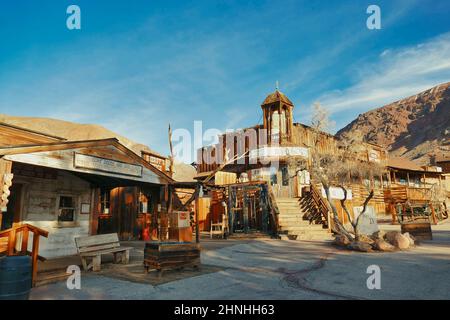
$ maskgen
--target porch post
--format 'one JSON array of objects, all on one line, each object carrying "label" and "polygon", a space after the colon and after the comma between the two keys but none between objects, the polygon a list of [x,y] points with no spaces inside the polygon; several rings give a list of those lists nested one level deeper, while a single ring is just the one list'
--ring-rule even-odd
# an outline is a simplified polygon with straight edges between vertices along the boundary
[{"label": "porch post", "polygon": [[195,227],[196,239],[196,243],[198,243],[200,242],[199,231],[199,208],[200,204],[199,197],[199,186],[197,185],[195,192]]},{"label": "porch post", "polygon": [[243,214],[244,232],[247,233],[248,231],[248,208],[247,204],[248,200],[246,187],[243,187]]}]

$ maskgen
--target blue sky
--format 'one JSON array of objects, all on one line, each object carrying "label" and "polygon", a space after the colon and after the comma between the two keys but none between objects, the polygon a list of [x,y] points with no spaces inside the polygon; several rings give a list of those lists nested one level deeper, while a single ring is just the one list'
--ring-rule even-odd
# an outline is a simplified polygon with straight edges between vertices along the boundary
[{"label": "blue sky", "polygon": [[[240,128],[256,124],[261,118],[260,102],[275,89],[275,81],[279,80],[280,88],[295,104],[295,121],[309,124],[312,103],[318,101],[330,111],[338,130],[363,112],[450,80],[450,4],[449,0],[423,1],[406,0],[372,1],[160,1],[119,0],[115,1],[76,0],[4,1],[0,3],[0,113],[22,116],[37,116],[57,118],[84,123],[96,123],[150,146],[157,151],[167,154],[167,125],[192,130],[194,120],[203,120],[203,128]],[[382,30],[366,29],[366,8],[371,4],[380,5],[382,17]],[[82,30],[66,29],[66,9],[71,3],[81,7]]]}]

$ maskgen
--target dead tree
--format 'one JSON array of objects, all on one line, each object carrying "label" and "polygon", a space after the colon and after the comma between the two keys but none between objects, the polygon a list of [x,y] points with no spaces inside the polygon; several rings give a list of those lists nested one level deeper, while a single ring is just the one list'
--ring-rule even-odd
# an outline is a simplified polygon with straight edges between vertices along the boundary
[{"label": "dead tree", "polygon": [[[327,111],[320,106],[320,104],[315,103],[312,124],[313,134],[313,144],[310,148],[311,152],[311,167],[310,169],[313,180],[321,184],[325,191],[328,206],[332,214],[334,232],[347,237],[349,241],[358,241],[360,237],[359,226],[362,217],[366,214],[368,205],[374,195],[374,177],[379,176],[383,173],[383,168],[382,164],[375,162],[368,162],[367,159],[362,159],[360,155],[365,153],[366,149],[361,133],[356,131],[343,137],[337,142],[335,151],[331,153],[321,152],[320,148],[318,147],[324,133],[328,129],[330,124]],[[354,220],[346,205],[348,190],[354,179],[361,181],[367,181],[366,187],[368,194],[363,203],[363,208],[359,216]],[[346,229],[340,220],[337,209],[331,196],[330,189],[333,185],[342,188],[344,196],[340,201],[342,207],[352,227],[354,236]]]}]

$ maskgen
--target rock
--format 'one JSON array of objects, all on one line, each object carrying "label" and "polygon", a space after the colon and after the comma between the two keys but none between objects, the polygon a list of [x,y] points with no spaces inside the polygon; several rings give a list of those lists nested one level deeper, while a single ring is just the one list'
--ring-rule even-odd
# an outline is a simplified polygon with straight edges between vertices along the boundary
[{"label": "rock", "polygon": [[350,241],[343,235],[336,235],[335,240],[334,239],[335,244],[339,246],[346,247],[350,244]]},{"label": "rock", "polygon": [[374,242],[374,240],[370,237],[366,235],[362,234],[360,234],[359,237],[359,241],[362,242],[370,244],[373,244]]},{"label": "rock", "polygon": [[413,247],[415,244],[415,240],[413,236],[409,234],[411,233],[407,232],[403,234],[403,236],[407,237],[410,243],[410,247]]},{"label": "rock", "polygon": [[399,234],[396,234],[394,240],[392,244],[396,247],[402,250],[408,249],[410,246],[410,241],[408,237],[401,234],[401,233],[397,233]]},{"label": "rock", "polygon": [[363,252],[371,252],[372,250],[372,246],[368,243],[355,241],[351,243],[346,247],[352,250]]},{"label": "rock", "polygon": [[379,239],[384,239],[386,232],[382,230],[380,230],[376,232],[371,235],[370,237],[375,241]]},{"label": "rock", "polygon": [[390,252],[395,251],[395,247],[386,241],[382,239],[378,239],[373,243],[372,247],[376,250],[382,251],[385,252]]},{"label": "rock", "polygon": [[394,244],[395,238],[398,234],[401,234],[401,232],[397,231],[389,231],[385,234],[384,238],[386,241],[393,245],[396,245]]}]

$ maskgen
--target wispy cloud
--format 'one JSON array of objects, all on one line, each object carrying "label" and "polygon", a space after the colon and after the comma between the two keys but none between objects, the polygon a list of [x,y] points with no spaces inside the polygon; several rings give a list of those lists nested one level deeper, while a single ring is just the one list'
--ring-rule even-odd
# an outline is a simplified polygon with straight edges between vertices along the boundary
[{"label": "wispy cloud", "polygon": [[352,85],[346,89],[327,92],[316,99],[333,114],[341,119],[339,124],[343,125],[345,121],[350,121],[344,115],[354,116],[356,112],[363,112],[420,92],[441,83],[450,81],[450,32],[431,40],[412,47],[385,50],[379,55],[379,60],[368,64],[359,64],[352,66],[355,76]]}]

